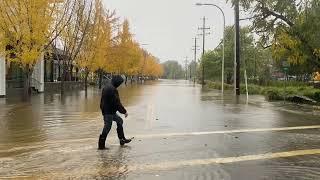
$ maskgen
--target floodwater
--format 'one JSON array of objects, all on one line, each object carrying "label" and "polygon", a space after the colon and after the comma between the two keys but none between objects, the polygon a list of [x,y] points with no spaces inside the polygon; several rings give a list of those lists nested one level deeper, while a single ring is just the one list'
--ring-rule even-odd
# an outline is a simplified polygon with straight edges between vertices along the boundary
[{"label": "floodwater", "polygon": [[149,179],[195,179],[200,180],[219,179],[234,180],[265,179],[320,179],[320,119],[317,112],[313,108],[279,102],[274,103],[266,102],[262,96],[250,96],[248,102],[245,97],[236,100],[230,92],[223,96],[217,90],[204,90],[199,86],[187,81],[160,80],[142,85],[130,85],[120,88],[121,98],[129,113],[129,117],[125,120],[125,132],[127,137],[135,137],[133,142],[121,148],[116,137],[115,124],[107,140],[107,150],[97,151],[97,142],[103,123],[99,110],[100,94],[98,89],[90,89],[86,97],[83,91],[68,93],[63,98],[58,94],[42,94],[33,96],[30,103],[21,103],[17,97],[9,97],[5,99],[0,99],[0,179]]}]

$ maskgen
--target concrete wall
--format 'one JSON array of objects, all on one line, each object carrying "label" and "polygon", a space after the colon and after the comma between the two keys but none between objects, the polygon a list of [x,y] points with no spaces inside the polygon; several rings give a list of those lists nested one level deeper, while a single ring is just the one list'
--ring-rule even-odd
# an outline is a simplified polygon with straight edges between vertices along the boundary
[{"label": "concrete wall", "polygon": [[6,69],[6,65],[5,58],[4,58],[0,56],[0,97],[4,97],[6,94],[6,71],[5,73]]},{"label": "concrete wall", "polygon": [[[64,86],[66,91],[79,90],[83,90],[84,88],[84,83],[82,82],[72,82],[66,81],[65,83],[64,81]],[[54,91],[55,92],[60,92],[61,88],[61,82],[45,82],[45,91],[48,92]]]}]

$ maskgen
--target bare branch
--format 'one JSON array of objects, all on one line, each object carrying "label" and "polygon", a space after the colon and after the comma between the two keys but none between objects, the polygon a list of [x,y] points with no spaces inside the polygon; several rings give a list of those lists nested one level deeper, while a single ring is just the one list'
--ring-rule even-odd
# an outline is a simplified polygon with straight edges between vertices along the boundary
[{"label": "bare branch", "polygon": [[74,60],[77,56],[80,50],[83,43],[85,37],[87,33],[89,27],[91,15],[93,8],[93,3],[91,2],[89,11],[87,20],[84,31],[82,35],[80,43],[77,50],[76,49],[76,53],[75,53],[73,58]]},{"label": "bare branch", "polygon": [[[46,49],[60,36],[64,29],[70,22],[72,18],[72,13],[73,15],[76,5],[75,1],[69,16],[66,22],[65,23],[60,29],[58,28],[60,24],[64,21],[64,17],[66,16],[68,11],[66,10],[69,8],[64,8],[66,9],[65,10],[61,18],[57,24],[56,25],[54,29],[54,30],[49,34],[54,35],[53,38],[52,37],[50,41],[47,45],[46,44],[44,49]],[[67,3],[66,7],[67,6],[68,7],[68,4],[70,3]],[[67,1],[69,2],[71,1]],[[48,38],[50,38],[49,36]]]}]

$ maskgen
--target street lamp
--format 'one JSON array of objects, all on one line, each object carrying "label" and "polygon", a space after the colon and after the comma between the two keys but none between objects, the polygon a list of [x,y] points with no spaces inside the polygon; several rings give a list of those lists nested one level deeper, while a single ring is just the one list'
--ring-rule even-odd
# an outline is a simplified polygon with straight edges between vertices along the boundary
[{"label": "street lamp", "polygon": [[223,50],[222,67],[222,88],[221,90],[223,95],[224,91],[224,76],[225,60],[225,31],[226,21],[225,14],[221,7],[218,6],[218,5],[207,3],[196,3],[197,6],[213,6],[219,9],[221,12],[223,16]]}]

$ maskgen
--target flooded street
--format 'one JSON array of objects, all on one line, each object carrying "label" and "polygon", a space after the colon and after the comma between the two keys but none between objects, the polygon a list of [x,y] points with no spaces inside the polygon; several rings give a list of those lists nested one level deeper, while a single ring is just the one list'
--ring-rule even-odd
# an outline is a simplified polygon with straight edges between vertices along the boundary
[{"label": "flooded street", "polygon": [[[263,97],[257,96],[250,97],[249,102],[245,99],[235,100],[232,94],[226,94],[223,98],[218,90],[202,90],[201,86],[194,85],[188,81],[161,80],[141,85],[130,85],[120,88],[120,93],[123,103],[127,108],[129,116],[124,122],[126,137],[135,137],[133,142],[121,148],[116,137],[115,122],[107,140],[107,150],[101,151],[97,150],[97,142],[103,123],[99,107],[100,99],[100,89],[90,89],[86,98],[84,91],[69,93],[62,99],[59,94],[43,94],[32,97],[31,103],[22,103],[15,97],[0,100],[0,179],[151,179],[195,179],[199,180],[220,179],[230,180],[271,179],[320,179],[320,118],[310,109],[292,105],[286,105],[266,102]],[[299,111],[293,114],[292,110]]]}]

